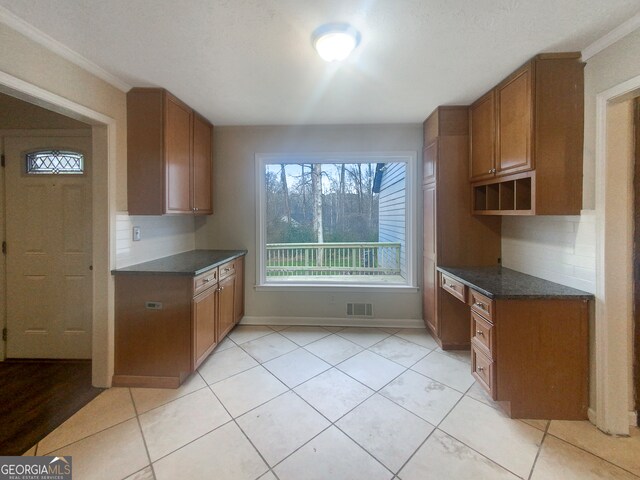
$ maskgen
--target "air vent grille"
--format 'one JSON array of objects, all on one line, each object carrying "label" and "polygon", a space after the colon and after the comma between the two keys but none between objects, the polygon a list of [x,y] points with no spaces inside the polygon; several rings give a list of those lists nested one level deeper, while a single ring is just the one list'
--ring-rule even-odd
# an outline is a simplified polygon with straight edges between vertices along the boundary
[{"label": "air vent grille", "polygon": [[372,304],[370,303],[347,303],[347,317],[373,317]]}]

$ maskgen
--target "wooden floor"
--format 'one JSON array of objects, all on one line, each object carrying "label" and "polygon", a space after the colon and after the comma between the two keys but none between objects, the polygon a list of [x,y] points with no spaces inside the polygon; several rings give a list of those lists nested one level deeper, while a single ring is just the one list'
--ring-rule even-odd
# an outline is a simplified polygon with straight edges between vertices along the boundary
[{"label": "wooden floor", "polygon": [[0,363],[0,455],[21,455],[99,394],[103,389],[91,387],[91,361],[24,361],[8,360]]}]

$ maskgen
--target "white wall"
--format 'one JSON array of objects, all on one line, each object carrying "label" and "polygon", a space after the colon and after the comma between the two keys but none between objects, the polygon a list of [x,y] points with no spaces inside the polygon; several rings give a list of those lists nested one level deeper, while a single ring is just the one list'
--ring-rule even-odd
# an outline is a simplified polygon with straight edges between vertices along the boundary
[{"label": "white wall", "polygon": [[[349,293],[343,289],[331,292],[321,291],[256,291],[254,287],[256,276],[256,198],[255,153],[294,153],[392,151],[422,151],[422,126],[418,124],[403,125],[317,126],[292,127],[280,126],[248,127],[216,127],[213,132],[216,163],[214,202],[214,216],[196,219],[196,248],[243,248],[249,251],[246,260],[246,315],[250,317],[285,318],[290,322],[302,317],[319,318],[346,318],[346,302],[372,302],[376,319],[411,319],[416,326],[421,324],[421,301],[419,291],[383,293]],[[421,232],[421,225],[416,225],[416,231]],[[418,167],[417,178],[422,175]],[[422,164],[418,153],[418,165]]]},{"label": "white wall", "polygon": [[594,293],[596,276],[595,267],[596,258],[595,253],[596,232],[595,227],[595,210],[584,210],[580,216],[546,216],[524,217],[504,217],[502,225],[502,262],[503,266],[552,281]]},{"label": "white wall", "polygon": [[[125,212],[119,212],[116,217],[116,267],[120,268],[195,249],[194,217],[189,215],[183,216],[130,216]],[[134,243],[132,233],[133,226],[141,227],[141,240]]]}]

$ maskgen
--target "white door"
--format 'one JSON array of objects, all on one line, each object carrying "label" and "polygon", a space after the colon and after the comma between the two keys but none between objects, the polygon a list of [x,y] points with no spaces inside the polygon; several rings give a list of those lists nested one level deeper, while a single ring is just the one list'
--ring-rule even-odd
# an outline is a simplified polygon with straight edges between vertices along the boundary
[{"label": "white door", "polygon": [[[92,293],[91,210],[91,137],[18,137],[5,139],[6,245],[7,358],[50,358],[84,359],[91,358]],[[26,153],[45,150],[78,152],[84,155],[84,174],[47,173],[27,173]],[[55,168],[60,157],[53,157],[51,166]]]}]

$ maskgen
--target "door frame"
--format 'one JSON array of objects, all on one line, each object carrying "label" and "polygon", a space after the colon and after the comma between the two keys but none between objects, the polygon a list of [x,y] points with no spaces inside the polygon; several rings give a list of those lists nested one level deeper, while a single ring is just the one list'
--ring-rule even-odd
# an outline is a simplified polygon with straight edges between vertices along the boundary
[{"label": "door frame", "polygon": [[589,416],[599,429],[612,434],[628,435],[630,423],[636,424],[635,413],[629,411],[628,399],[633,383],[631,374],[633,305],[632,267],[633,255],[633,182],[634,154],[628,157],[608,155],[608,131],[607,126],[610,107],[640,95],[640,75],[599,93],[596,97],[596,150],[595,154],[596,202],[596,303],[595,341],[596,399],[595,411]]},{"label": "door frame", "polygon": [[[92,385],[99,387],[110,387],[113,373],[114,351],[114,282],[110,271],[115,268],[115,235],[116,201],[115,197],[116,175],[116,120],[110,117],[4,72],[0,71],[0,92],[4,93],[42,107],[82,121],[92,126],[93,167],[92,186],[92,225],[93,273],[92,362]],[[4,343],[1,352],[4,359]]]},{"label": "door frame", "polygon": [[634,227],[633,266],[634,270],[633,275],[634,304],[633,319],[634,323],[633,338],[633,382],[636,417],[636,424],[640,427],[640,383],[640,97],[636,97],[634,101],[634,142],[635,146],[634,157],[635,162],[634,167]]}]

